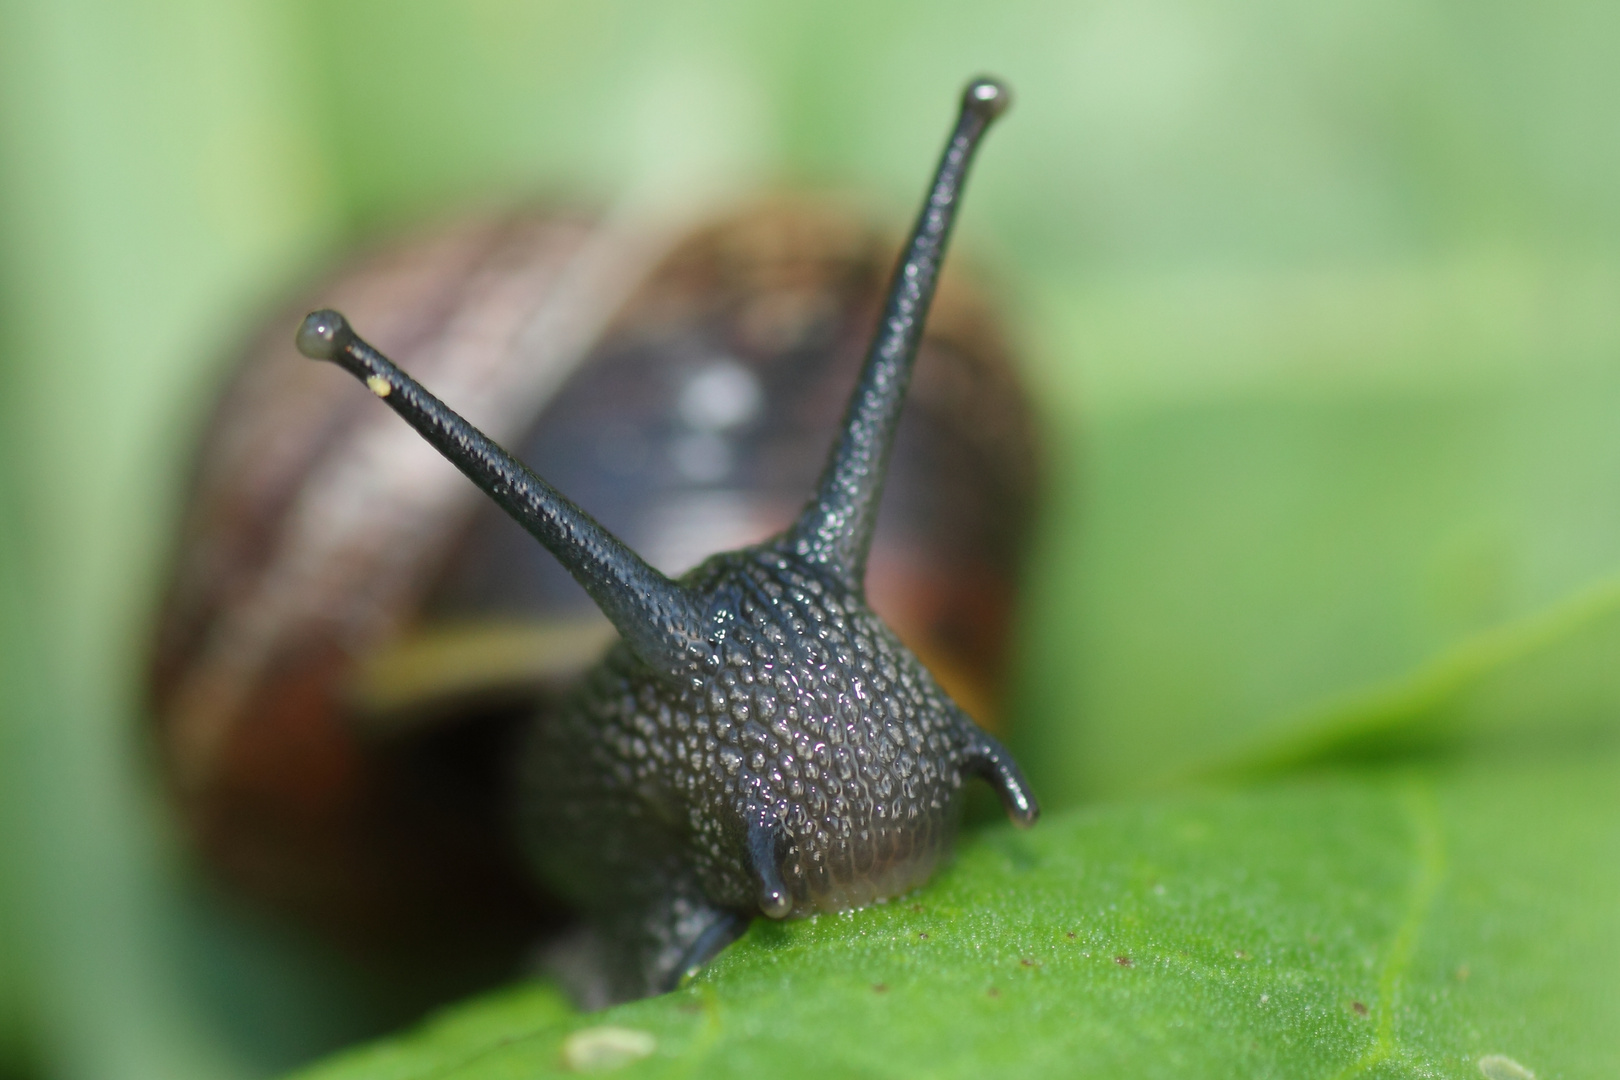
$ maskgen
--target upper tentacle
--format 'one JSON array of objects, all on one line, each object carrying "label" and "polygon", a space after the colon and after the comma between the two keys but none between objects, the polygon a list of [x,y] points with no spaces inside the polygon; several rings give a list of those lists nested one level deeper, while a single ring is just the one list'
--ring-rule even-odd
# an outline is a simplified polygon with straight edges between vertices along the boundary
[{"label": "upper tentacle", "polygon": [[884,313],[844,417],[842,429],[812,499],[788,533],[799,556],[823,565],[847,587],[860,591],[892,443],[968,168],[983,133],[1010,102],[1010,92],[996,80],[981,78],[970,81],[963,94],[960,112],[904,255],[892,279]]},{"label": "upper tentacle", "polygon": [[701,603],[686,590],[653,567],[589,515],[426,390],[351,330],[346,320],[335,311],[318,311],[305,318],[297,337],[298,348],[307,356],[336,363],[355,375],[559,559],[562,564],[585,589],[634,650],[656,670],[677,675],[711,654]]}]

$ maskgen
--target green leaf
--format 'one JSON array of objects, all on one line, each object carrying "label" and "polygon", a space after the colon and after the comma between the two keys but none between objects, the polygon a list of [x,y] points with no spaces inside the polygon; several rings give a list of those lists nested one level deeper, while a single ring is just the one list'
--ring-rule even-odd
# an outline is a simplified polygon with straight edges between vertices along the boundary
[{"label": "green leaf", "polygon": [[1101,412],[1082,446],[1064,449],[1060,459],[1087,463],[1073,495],[1054,509],[1022,653],[1025,691],[1017,744],[1043,797],[1052,803],[1170,786],[1180,778],[1271,751],[1296,759],[1300,749],[1363,725],[1363,713],[1410,713],[1440,692],[1571,634],[1595,644],[1547,658],[1537,693],[1488,691],[1500,715],[1485,726],[1561,727],[1564,737],[1614,725],[1620,682],[1603,595],[1620,560],[1620,383],[1611,375],[1565,372],[1554,378],[1506,380],[1445,394],[1383,386],[1333,394],[1225,389]]},{"label": "green leaf", "polygon": [[1551,749],[1573,751],[1613,745],[1620,717],[1620,679],[1614,672],[1614,658],[1620,655],[1620,579],[1600,581],[1549,611],[1470,638],[1403,680],[1357,694],[1298,722],[1297,731],[1259,746],[1211,772],[1231,777],[1287,771],[1327,761],[1424,755],[1450,751],[1544,753]]},{"label": "green leaf", "polygon": [[1598,1075],[1620,1056],[1620,1026],[1613,1023],[1613,972],[1620,961],[1620,923],[1612,912],[1620,881],[1615,761],[1350,772],[1247,791],[1214,793],[1057,815],[1026,834],[999,827],[974,836],[935,883],[901,901],[846,915],[755,927],[679,992],[585,1016],[572,1014],[546,986],[521,987],[452,1011],[411,1035],[348,1055],[303,1074],[303,1080],[488,1080],[563,1072],[581,1032],[613,1027],[653,1035],[652,1055],[625,1065],[621,1075],[730,1077],[1223,1076],[1335,1077],[1413,1075],[1478,1078],[1481,1059],[1498,1055],[1542,1077]]},{"label": "green leaf", "polygon": [[[1001,251],[1042,340],[1060,483],[1026,638],[1026,704],[1014,733],[1049,806],[1170,786],[1186,775],[1442,748],[1592,742],[1620,716],[1616,625],[1601,591],[1620,565],[1620,393],[1600,375],[1620,353],[1614,261],[1620,200],[1610,123],[1620,5],[1299,4],[1288,1],[953,4],[538,3],[401,4],[393,0],[231,5],[14,0],[0,10],[0,277],[13,467],[38,607],[15,621],[39,650],[23,681],[43,687],[37,708],[7,685],[8,722],[37,749],[7,758],[6,883],[42,919],[38,972],[12,958],[18,1015],[39,1006],[51,1064],[103,1076],[220,1074],[216,1040],[250,1072],[325,1043],[307,1031],[266,1057],[241,1049],[279,1028],[272,1013],[334,1015],[324,975],[240,1009],[288,958],[278,938],[241,931],[253,948],[220,947],[183,919],[173,948],[147,881],[158,876],[125,747],[139,601],[170,503],[179,406],[231,310],[329,238],[333,221],[405,217],[449,193],[568,191],[608,204],[639,179],[778,177],[841,184],[908,214],[959,78],[977,68],[1005,74],[1021,102],[977,170],[961,248]],[[834,974],[792,944],[823,943],[852,979],[869,957],[823,925],[759,931],[697,987],[717,1018],[713,1053],[737,1063],[738,1024],[777,1033],[800,999],[857,1012],[846,1040],[805,1043],[815,1009],[788,1045],[858,1070],[895,1044],[861,1026],[910,993],[911,1015],[939,1011],[932,1042],[872,1070],[1011,1070],[1021,1059],[996,1041],[1003,1013],[973,1026],[943,988],[831,994]],[[1254,835],[1228,844],[1194,913],[1216,923],[1239,890],[1230,873],[1279,874],[1268,844],[1362,799],[1372,847],[1411,841],[1377,828],[1406,804],[1374,782],[1345,778],[1323,786],[1054,817],[1026,841],[1086,854],[1078,898],[1130,844],[1159,851],[1153,817],[1199,806]],[[1089,1012],[1065,1021],[1061,997],[1014,999],[1053,1017],[1054,1033],[1004,1021],[1021,1054],[1072,1055],[1050,1071],[1174,1072],[1176,1048],[1196,1044],[1236,1070],[1291,1072],[1274,1033],[1247,1043],[1219,994],[1164,1036],[1096,983]],[[1578,885],[1613,805],[1595,802],[1574,828],[1529,777],[1479,799],[1506,824],[1505,864],[1534,889]],[[561,1031],[583,1023],[538,989],[386,1050],[402,1076],[447,1069],[456,1048],[493,1046],[501,1032],[537,1033],[489,1062],[555,1064]],[[1570,1070],[1614,984],[1589,978],[1608,937],[1562,972],[1589,1007],[1515,986],[1493,998],[1541,1042],[1494,1044],[1544,1076]],[[1520,971],[1554,971],[1615,893],[1606,878],[1596,900],[1483,892],[1458,926],[1538,927],[1545,952],[1525,946]],[[974,869],[1012,839],[990,834],[932,891],[990,919],[1003,878]],[[1355,889],[1368,852],[1339,839],[1300,858],[1343,859],[1318,885]],[[794,971],[796,997],[743,1006],[749,971]],[[1299,881],[1271,899],[1281,926],[1327,902]],[[690,1017],[646,1004],[666,1064]],[[1514,854],[1534,826],[1550,834],[1546,865]],[[1105,971],[1148,1004],[1147,968]],[[880,933],[895,908],[835,925]],[[948,1054],[984,1034],[995,1061]],[[176,974],[187,947],[216,975]],[[28,453],[30,435],[53,438],[57,454]]]}]

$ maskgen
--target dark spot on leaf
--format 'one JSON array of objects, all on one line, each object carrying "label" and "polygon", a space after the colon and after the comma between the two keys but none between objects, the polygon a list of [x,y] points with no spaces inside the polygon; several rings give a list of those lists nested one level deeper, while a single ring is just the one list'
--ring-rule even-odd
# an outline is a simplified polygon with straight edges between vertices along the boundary
[{"label": "dark spot on leaf", "polygon": [[1363,1003],[1359,1001],[1352,1001],[1352,1008],[1358,1015],[1363,1016],[1368,1015],[1368,1007]]},{"label": "dark spot on leaf", "polygon": [[1038,966],[1035,960],[1029,958],[1021,958],[1020,962],[1023,967],[1034,967]]},{"label": "dark spot on leaf", "polygon": [[1234,957],[1240,960],[1245,960],[1249,959],[1250,954],[1243,950],[1239,949],[1234,951]]},{"label": "dark spot on leaf", "polygon": [[872,986],[872,990],[876,993],[882,994],[887,992],[889,988],[885,983],[877,983]]},{"label": "dark spot on leaf", "polygon": [[1114,959],[1117,964],[1123,967],[1131,967],[1133,962],[1129,956],[1123,955],[1117,955]]},{"label": "dark spot on leaf", "polygon": [[1000,997],[1000,992],[998,988],[992,986],[988,989],[987,993],[989,997],[996,998]]},{"label": "dark spot on leaf", "polygon": [[1471,973],[1469,965],[1463,964],[1456,969],[1455,976],[1458,981],[1467,981]]},{"label": "dark spot on leaf", "polygon": [[924,908],[920,903],[915,903],[910,906],[910,912],[919,914],[923,912]]},{"label": "dark spot on leaf", "polygon": [[1071,931],[1066,933],[1067,939],[1074,940],[1076,937],[1076,933]]},{"label": "dark spot on leaf", "polygon": [[928,939],[929,936],[927,932],[919,932],[919,938],[924,940]]},{"label": "dark spot on leaf", "polygon": [[684,1001],[677,1006],[678,1011],[687,1014],[697,1014],[703,1011],[702,1003],[695,1001]]}]

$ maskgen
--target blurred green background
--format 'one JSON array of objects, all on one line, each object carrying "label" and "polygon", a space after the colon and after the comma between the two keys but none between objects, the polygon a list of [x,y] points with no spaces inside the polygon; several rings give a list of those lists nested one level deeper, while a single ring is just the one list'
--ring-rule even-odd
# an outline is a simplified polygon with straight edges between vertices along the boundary
[{"label": "blurred green background", "polygon": [[[144,629],[192,432],[223,351],[245,320],[355,235],[460,202],[552,192],[600,204],[655,185],[712,195],[781,182],[836,186],[908,215],[966,75],[989,70],[1012,82],[1019,102],[980,159],[961,240],[999,275],[1024,336],[1052,442],[1052,494],[1022,633],[1016,741],[1050,807],[1164,789],[1210,772],[1311,759],[1331,747],[1384,754],[1401,739],[1538,753],[1593,745],[1620,715],[1620,589],[1620,7],[1586,0],[1046,0],[825,3],[271,0],[0,0],[0,1003],[0,1076],[253,1077],[278,1071],[381,1025],[318,950],[216,902],[193,880],[150,778],[133,704]],[[1484,705],[1455,705],[1456,692],[1505,657],[1524,668]]]}]

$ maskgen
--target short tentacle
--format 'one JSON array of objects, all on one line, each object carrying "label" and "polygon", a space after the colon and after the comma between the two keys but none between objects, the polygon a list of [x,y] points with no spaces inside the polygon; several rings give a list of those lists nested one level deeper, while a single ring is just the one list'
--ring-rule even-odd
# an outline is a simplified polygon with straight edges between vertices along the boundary
[{"label": "short tentacle", "polygon": [[701,969],[717,956],[723,949],[741,936],[747,929],[749,920],[734,912],[714,909],[710,912],[711,921],[689,947],[679,962],[654,989],[654,993],[667,993],[677,988],[682,978]]},{"label": "short tentacle", "polygon": [[783,831],[779,823],[759,816],[749,821],[747,833],[747,855],[758,890],[758,901],[761,912],[772,919],[784,919],[792,911],[792,899],[781,873],[780,865]]},{"label": "short tentacle", "polygon": [[861,589],[890,450],[969,165],[985,130],[1010,104],[1010,92],[996,80],[981,78],[969,82],[962,97],[960,113],[903,257],[894,274],[884,312],[844,418],[841,433],[821,477],[815,494],[788,535],[799,556],[823,565],[847,587]]},{"label": "short tentacle", "polygon": [[963,774],[981,777],[994,787],[1009,819],[1020,828],[1028,828],[1036,822],[1040,813],[1038,802],[1018,766],[1008,751],[995,739],[986,733],[976,730],[974,743],[962,765]]},{"label": "short tentacle", "polygon": [[317,311],[305,318],[297,336],[297,347],[308,357],[334,362],[357,377],[558,558],[585,589],[634,650],[656,670],[676,675],[705,660],[711,651],[700,605],[687,591],[654,568],[591,517],[425,389],[354,332],[339,312]]}]

